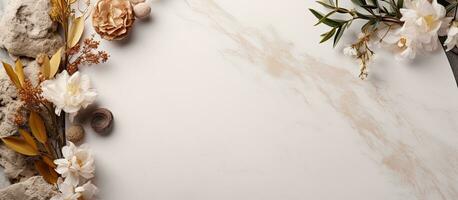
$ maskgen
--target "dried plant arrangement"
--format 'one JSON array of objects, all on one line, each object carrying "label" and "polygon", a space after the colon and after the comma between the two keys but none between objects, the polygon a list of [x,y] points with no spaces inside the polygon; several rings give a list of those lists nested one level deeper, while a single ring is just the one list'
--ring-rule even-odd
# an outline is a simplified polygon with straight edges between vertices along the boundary
[{"label": "dried plant arrangement", "polygon": [[[74,199],[89,200],[93,198],[97,192],[97,188],[91,181],[94,177],[95,170],[94,159],[86,144],[78,146],[84,136],[84,128],[77,124],[73,124],[72,119],[81,111],[85,109],[96,100],[97,92],[92,86],[88,75],[80,71],[80,67],[95,65],[107,62],[110,55],[105,51],[99,49],[100,45],[95,33],[84,39],[85,24],[92,14],[93,28],[100,38],[108,40],[120,40],[126,38],[131,30],[136,17],[141,18],[147,17],[152,9],[144,1],[110,0],[100,0],[93,6],[90,1],[68,0],[39,0],[42,5],[50,5],[49,16],[53,24],[57,24],[61,31],[62,42],[57,38],[55,44],[62,44],[56,47],[42,47],[41,49],[55,49],[52,53],[48,51],[38,52],[36,56],[32,56],[39,69],[38,74],[26,73],[25,66],[21,56],[16,57],[15,63],[1,62],[13,88],[9,89],[18,103],[14,110],[13,122],[16,130],[1,134],[1,139],[8,148],[26,157],[27,161],[32,162],[35,170],[43,179],[54,187],[51,199],[55,200]],[[99,108],[94,111],[91,125],[95,132],[102,134],[110,130],[113,119],[112,113],[108,109]],[[30,52],[26,57],[30,58]]]},{"label": "dried plant arrangement", "polygon": [[[14,59],[14,63],[2,62],[9,83],[1,82],[0,89],[8,92],[1,98],[7,98],[10,111],[15,113],[4,118],[0,118],[0,138],[5,146],[25,157],[24,162],[33,165],[32,175],[38,174],[49,184],[42,186],[41,194],[33,194],[41,199],[64,200],[68,199],[89,200],[94,198],[98,189],[91,181],[94,177],[95,169],[94,158],[86,144],[76,145],[81,142],[84,136],[84,129],[81,125],[74,123],[73,119],[95,101],[97,96],[97,91],[93,88],[88,74],[80,71],[81,67],[89,66],[107,62],[110,56],[106,51],[100,49],[100,42],[97,36],[108,41],[125,39],[132,30],[135,19],[146,19],[152,10],[144,0],[99,0],[92,6],[90,0],[37,0],[37,2],[22,0],[10,0],[10,22],[0,22],[10,32],[11,38],[11,44],[20,44],[16,47],[10,44],[6,49]],[[37,11],[43,26],[39,27],[42,32],[52,31],[42,38],[27,38],[27,32],[15,32],[14,26],[6,27],[10,23],[23,23],[15,26],[30,26],[26,20],[15,20],[18,9],[23,9],[28,16]],[[105,134],[111,130],[114,115],[107,108],[98,108],[93,110],[90,125],[96,133]],[[95,32],[88,37],[83,37],[88,19],[92,19],[92,24]],[[25,44],[14,42],[16,38],[32,43],[37,40],[37,46],[23,48]],[[37,73],[31,73],[29,69],[34,67],[38,68]],[[39,179],[34,175],[32,182]],[[3,123],[5,118],[10,123]],[[50,12],[43,15],[43,11]]]},{"label": "dried plant arrangement", "polygon": [[349,8],[341,6],[339,0],[324,0],[316,2],[329,11],[325,14],[314,9],[310,9],[311,13],[319,20],[315,25],[323,24],[332,28],[327,32],[322,34],[321,43],[333,39],[334,48],[336,46],[347,29],[352,25],[354,21],[362,21],[361,31],[357,41],[344,49],[344,54],[359,60],[360,66],[360,72],[359,77],[364,80],[368,75],[368,66],[372,60],[374,53],[373,47],[377,45],[391,50],[397,53],[396,58],[402,60],[414,59],[420,53],[428,53],[440,48],[438,37],[442,36],[447,38],[443,44],[448,52],[458,46],[458,27],[457,14],[458,0],[363,0],[351,0],[354,7]]}]

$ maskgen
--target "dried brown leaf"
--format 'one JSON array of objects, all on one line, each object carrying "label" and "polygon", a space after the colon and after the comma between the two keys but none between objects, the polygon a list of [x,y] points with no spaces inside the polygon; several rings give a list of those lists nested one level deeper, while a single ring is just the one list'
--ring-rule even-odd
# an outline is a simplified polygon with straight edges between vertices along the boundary
[{"label": "dried brown leaf", "polygon": [[14,71],[11,65],[8,64],[4,62],[2,62],[5,70],[10,79],[17,88],[19,89],[21,88],[21,84],[17,75]]},{"label": "dried brown leaf", "polygon": [[24,155],[31,156],[35,156],[39,154],[39,152],[23,139],[22,138],[11,136],[13,137],[10,137],[2,138],[2,140],[5,144],[6,146],[19,153]]},{"label": "dried brown leaf", "polygon": [[46,156],[45,157],[43,154],[42,159],[49,167],[53,168],[53,169],[57,167],[56,165],[50,157]]},{"label": "dried brown leaf", "polygon": [[85,23],[84,23],[85,21],[84,16],[79,16],[81,17],[74,18],[72,21],[70,29],[69,29],[67,45],[69,49],[73,47],[79,42],[84,31]]},{"label": "dried brown leaf", "polygon": [[24,67],[21,61],[20,60],[19,58],[15,63],[15,70],[20,83],[22,87],[24,86],[25,78],[23,67],[24,69]]},{"label": "dried brown leaf", "polygon": [[35,112],[32,111],[30,114],[29,120],[29,124],[30,128],[32,131],[32,133],[37,140],[43,144],[45,144],[47,140],[47,136],[46,129],[43,119],[40,116],[40,115]]},{"label": "dried brown leaf", "polygon": [[46,55],[44,55],[43,58],[43,63],[41,67],[41,72],[46,79],[48,79],[50,76],[50,61],[48,56]]},{"label": "dried brown leaf", "polygon": [[58,175],[55,171],[54,169],[47,165],[44,161],[40,160],[36,160],[34,163],[35,167],[41,176],[43,176],[44,180],[46,180],[48,183],[53,184],[57,183]]},{"label": "dried brown leaf", "polygon": [[28,132],[23,129],[19,129],[19,133],[26,142],[32,147],[36,150],[38,151],[38,149],[37,145],[35,141],[29,132]]},{"label": "dried brown leaf", "polygon": [[63,48],[62,46],[51,58],[50,61],[50,71],[49,78],[53,78],[57,72],[59,68],[61,60]]}]

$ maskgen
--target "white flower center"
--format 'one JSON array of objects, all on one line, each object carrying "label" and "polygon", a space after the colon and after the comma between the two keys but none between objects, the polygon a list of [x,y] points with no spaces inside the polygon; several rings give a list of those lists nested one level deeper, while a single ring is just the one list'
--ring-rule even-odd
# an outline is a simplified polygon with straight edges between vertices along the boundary
[{"label": "white flower center", "polygon": [[424,16],[423,18],[426,23],[427,26],[429,30],[431,30],[436,20],[435,19],[433,15],[426,15],[428,16]]},{"label": "white flower center", "polygon": [[78,85],[76,84],[68,84],[67,86],[67,90],[69,94],[73,96],[74,95],[78,95],[80,93],[80,89]]},{"label": "white flower center", "polygon": [[399,39],[398,43],[398,47],[400,48],[404,48],[407,47],[407,38],[404,36],[403,36]]}]

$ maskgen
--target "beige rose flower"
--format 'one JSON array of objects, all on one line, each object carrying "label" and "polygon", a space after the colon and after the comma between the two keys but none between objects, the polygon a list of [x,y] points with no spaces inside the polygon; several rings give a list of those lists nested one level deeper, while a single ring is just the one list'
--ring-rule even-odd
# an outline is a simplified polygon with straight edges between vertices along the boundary
[{"label": "beige rose flower", "polygon": [[93,25],[96,32],[103,38],[107,40],[120,40],[125,38],[128,34],[133,25],[135,19],[131,3],[127,0],[99,0],[96,4],[94,9],[93,16]]}]

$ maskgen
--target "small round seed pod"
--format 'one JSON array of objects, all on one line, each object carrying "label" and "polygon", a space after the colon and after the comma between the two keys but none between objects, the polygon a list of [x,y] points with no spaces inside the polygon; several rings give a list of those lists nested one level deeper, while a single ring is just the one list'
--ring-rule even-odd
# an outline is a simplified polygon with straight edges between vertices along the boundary
[{"label": "small round seed pod", "polygon": [[112,113],[108,109],[102,108],[98,108],[92,113],[91,126],[95,132],[99,133],[100,134],[109,134],[107,133],[111,130],[113,122],[113,117]]},{"label": "small round seed pod", "polygon": [[137,3],[133,8],[135,17],[140,18],[140,19],[145,18],[149,16],[151,12],[151,7],[146,3]]},{"label": "small round seed pod", "polygon": [[80,125],[73,125],[69,127],[66,132],[66,136],[67,140],[71,142],[76,143],[81,142],[85,135],[84,128]]},{"label": "small round seed pod", "polygon": [[37,54],[36,60],[37,64],[41,66],[42,65],[44,64],[46,58],[44,58],[48,56],[46,54],[42,54],[42,53],[38,55]]}]

